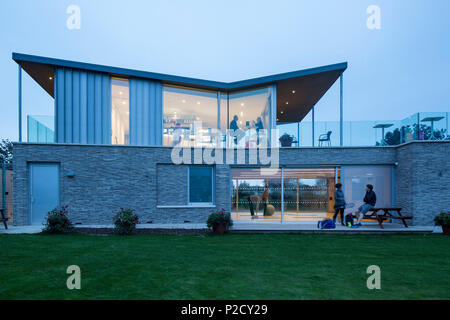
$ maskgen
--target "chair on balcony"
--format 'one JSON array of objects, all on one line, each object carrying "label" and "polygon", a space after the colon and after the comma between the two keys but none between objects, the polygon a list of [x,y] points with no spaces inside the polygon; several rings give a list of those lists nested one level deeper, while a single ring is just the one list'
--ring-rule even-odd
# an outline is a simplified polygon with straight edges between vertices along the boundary
[{"label": "chair on balcony", "polygon": [[318,140],[319,142],[319,147],[322,146],[324,142],[327,143],[328,146],[331,146],[331,142],[330,137],[332,133],[332,131],[329,131],[325,134],[320,135]]}]

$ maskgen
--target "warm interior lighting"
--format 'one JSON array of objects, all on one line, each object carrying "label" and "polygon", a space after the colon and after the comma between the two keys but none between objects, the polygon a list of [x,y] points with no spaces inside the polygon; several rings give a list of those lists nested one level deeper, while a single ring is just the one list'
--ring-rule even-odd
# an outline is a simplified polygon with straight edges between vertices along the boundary
[{"label": "warm interior lighting", "polygon": [[129,88],[128,81],[124,79],[113,78],[111,81],[111,144],[129,144]]},{"label": "warm interior lighting", "polygon": [[286,101],[286,105],[290,104],[288,103],[290,102]]},{"label": "warm interior lighting", "polygon": [[295,94],[297,92],[294,90],[292,90],[292,93]]},{"label": "warm interior lighting", "polygon": [[54,79],[50,76],[49,79],[50,80]]}]

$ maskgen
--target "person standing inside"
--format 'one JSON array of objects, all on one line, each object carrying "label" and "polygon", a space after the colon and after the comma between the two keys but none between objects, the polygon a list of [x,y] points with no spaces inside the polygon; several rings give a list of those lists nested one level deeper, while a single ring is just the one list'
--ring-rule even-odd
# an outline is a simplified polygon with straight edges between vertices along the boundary
[{"label": "person standing inside", "polygon": [[237,117],[239,116],[235,115],[234,114],[233,119],[230,123],[230,130],[231,134],[234,138],[234,143],[237,144],[238,144],[241,139],[245,134],[245,132],[239,128],[238,123],[239,118]]},{"label": "person standing inside", "polygon": [[335,194],[335,202],[334,206],[335,212],[333,218],[333,222],[336,223],[336,219],[339,214],[340,217],[340,221],[343,226],[345,225],[344,222],[344,212],[346,203],[345,200],[344,193],[342,190],[342,184],[338,182],[335,186],[336,189]]},{"label": "person standing inside", "polygon": [[355,226],[361,226],[361,222],[364,217],[365,214],[371,209],[373,209],[376,203],[376,195],[374,191],[373,190],[373,185],[369,184],[367,184],[365,189],[366,193],[364,199],[363,198],[364,203],[365,204],[361,205],[355,213],[358,218],[356,223]]},{"label": "person standing inside", "polygon": [[261,117],[258,117],[255,125],[256,129],[257,138],[257,142],[258,146],[260,142],[260,131],[264,130],[263,122],[262,121]]},{"label": "person standing inside", "polygon": [[239,130],[239,127],[237,122],[239,118],[237,117],[239,116],[235,115],[234,114],[233,119],[230,123],[230,130]]}]

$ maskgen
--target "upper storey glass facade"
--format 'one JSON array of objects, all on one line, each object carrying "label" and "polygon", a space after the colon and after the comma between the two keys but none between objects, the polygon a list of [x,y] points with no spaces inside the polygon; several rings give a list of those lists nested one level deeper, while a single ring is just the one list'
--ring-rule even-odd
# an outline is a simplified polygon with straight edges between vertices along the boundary
[{"label": "upper storey glass facade", "polygon": [[[163,144],[167,146],[214,146],[219,145],[223,146],[227,143],[247,147],[257,144],[265,129],[270,129],[270,118],[271,102],[270,97],[271,89],[267,87],[229,93],[225,92],[201,90],[171,86],[163,86]],[[227,133],[235,135],[231,140]]]}]

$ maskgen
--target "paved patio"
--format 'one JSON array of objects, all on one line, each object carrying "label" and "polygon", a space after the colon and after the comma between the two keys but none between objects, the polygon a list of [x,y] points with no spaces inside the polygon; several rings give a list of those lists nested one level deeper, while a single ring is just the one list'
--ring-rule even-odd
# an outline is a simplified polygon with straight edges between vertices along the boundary
[{"label": "paved patio", "polygon": [[[442,233],[441,227],[435,226],[412,226],[405,228],[402,224],[392,223],[383,223],[384,229],[381,229],[376,222],[370,222],[364,223],[360,228],[350,228],[339,225],[335,229],[327,230],[321,230],[317,229],[317,223],[307,222],[284,223],[276,222],[253,222],[249,223],[239,222],[235,222],[231,230],[233,232],[243,233],[248,232],[269,232],[322,233],[412,233]],[[207,229],[206,224],[185,223],[179,224],[139,224],[136,228],[143,229],[176,229],[199,230]],[[43,226],[18,226],[8,225],[8,231],[0,226],[0,234],[32,234],[41,232]],[[111,225],[76,225],[75,228],[112,228],[115,226]]]}]

